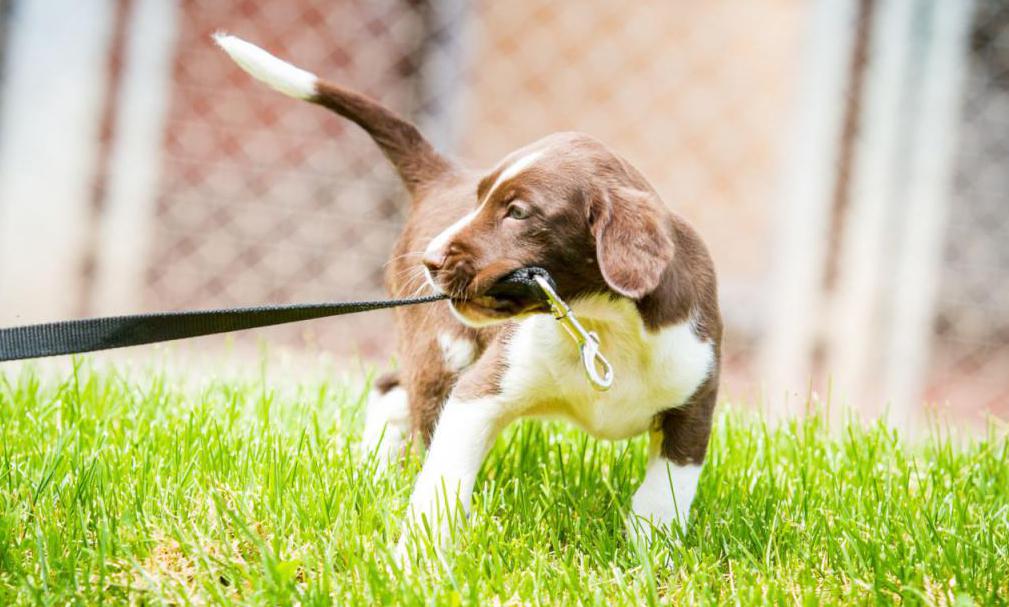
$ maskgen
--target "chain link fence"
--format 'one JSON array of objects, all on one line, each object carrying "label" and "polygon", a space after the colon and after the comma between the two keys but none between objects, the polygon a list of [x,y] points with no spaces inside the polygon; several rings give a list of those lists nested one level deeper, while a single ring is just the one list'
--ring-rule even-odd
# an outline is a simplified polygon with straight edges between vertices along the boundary
[{"label": "chain link fence", "polygon": [[[183,4],[173,79],[173,97],[168,116],[161,187],[153,233],[153,250],[146,279],[148,303],[172,308],[376,297],[381,291],[383,265],[398,231],[404,194],[388,164],[363,132],[318,108],[286,98],[251,80],[209,42],[211,32],[223,27],[333,79],[353,86],[408,114],[415,112],[418,74],[416,59],[425,39],[421,12],[416,6],[396,0],[343,3],[320,1],[223,3],[208,1]],[[320,338],[324,347],[345,350],[347,321],[271,331],[269,338],[293,343]],[[367,355],[382,351],[388,330],[357,334]],[[370,327],[388,324],[386,319],[368,318]]]}]

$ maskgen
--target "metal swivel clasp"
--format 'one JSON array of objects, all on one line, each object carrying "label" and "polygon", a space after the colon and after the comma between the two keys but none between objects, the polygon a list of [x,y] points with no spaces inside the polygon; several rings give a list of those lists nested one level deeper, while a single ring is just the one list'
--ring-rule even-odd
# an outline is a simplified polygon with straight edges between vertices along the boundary
[{"label": "metal swivel clasp", "polygon": [[546,279],[538,275],[533,278],[540,287],[545,295],[554,318],[562,325],[579,347],[584,369],[590,383],[596,390],[603,391],[607,390],[613,385],[613,371],[610,364],[600,351],[599,337],[593,332],[587,331],[574,314],[571,308],[557,294]]}]

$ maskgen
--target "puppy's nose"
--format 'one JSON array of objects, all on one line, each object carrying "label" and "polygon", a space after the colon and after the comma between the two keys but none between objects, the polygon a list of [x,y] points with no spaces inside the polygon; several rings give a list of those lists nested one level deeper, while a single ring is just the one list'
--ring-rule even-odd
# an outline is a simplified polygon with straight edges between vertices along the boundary
[{"label": "puppy's nose", "polygon": [[447,256],[447,250],[443,248],[426,251],[422,259],[423,264],[431,273],[438,271],[444,267]]}]

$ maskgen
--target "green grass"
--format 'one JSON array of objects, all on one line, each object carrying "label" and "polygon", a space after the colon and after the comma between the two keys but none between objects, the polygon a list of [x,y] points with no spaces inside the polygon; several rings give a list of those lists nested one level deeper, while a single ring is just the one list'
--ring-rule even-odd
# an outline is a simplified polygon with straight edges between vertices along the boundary
[{"label": "green grass", "polygon": [[773,428],[753,415],[722,406],[688,534],[637,553],[622,535],[626,507],[644,468],[644,442],[601,443],[563,425],[520,423],[502,435],[480,474],[472,516],[454,549],[409,573],[395,572],[391,555],[418,461],[376,482],[353,449],[361,426],[364,384],[313,382],[283,385],[276,380],[176,381],[159,372],[91,371],[86,364],[64,381],[42,380],[38,372],[0,373],[0,604],[188,603],[313,604],[502,604],[825,603],[997,604],[1009,601],[1009,444],[992,430],[986,438],[957,438],[938,431],[912,447],[883,425],[850,426],[830,433],[818,417]]}]

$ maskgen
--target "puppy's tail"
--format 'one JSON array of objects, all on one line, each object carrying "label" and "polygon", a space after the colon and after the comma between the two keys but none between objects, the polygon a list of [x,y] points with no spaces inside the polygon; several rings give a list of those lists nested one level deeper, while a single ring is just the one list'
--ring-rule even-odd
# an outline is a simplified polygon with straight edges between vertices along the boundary
[{"label": "puppy's tail", "polygon": [[214,34],[214,40],[239,66],[251,75],[281,93],[321,105],[354,122],[367,131],[396,169],[407,188],[412,194],[453,169],[452,163],[436,151],[415,126],[370,98],[319,79],[316,75],[290,64],[239,38],[219,32]]}]

